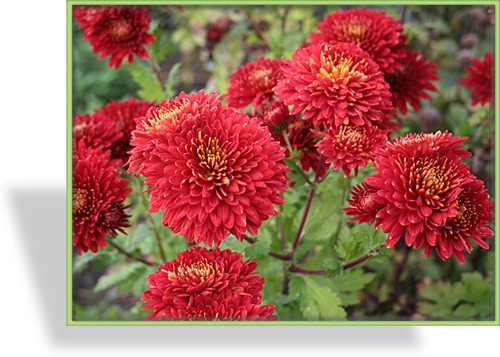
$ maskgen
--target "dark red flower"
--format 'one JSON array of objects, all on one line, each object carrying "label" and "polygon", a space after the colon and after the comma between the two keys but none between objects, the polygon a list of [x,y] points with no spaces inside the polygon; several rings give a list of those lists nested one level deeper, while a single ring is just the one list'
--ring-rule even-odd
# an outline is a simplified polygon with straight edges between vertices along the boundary
[{"label": "dark red flower", "polygon": [[119,140],[123,137],[123,133],[115,128],[113,123],[91,114],[86,114],[82,115],[77,113],[73,118],[72,137],[73,141],[78,142],[82,140],[87,147],[97,147],[101,146],[104,148],[109,149],[113,143]]},{"label": "dark red flower", "polygon": [[223,16],[208,24],[206,31],[205,39],[207,48],[211,51],[214,47],[230,29],[233,23],[229,16]]},{"label": "dark red flower", "polygon": [[136,127],[131,134],[131,141],[130,143],[133,148],[130,153],[129,164],[129,172],[136,171],[137,175],[142,173],[144,162],[147,161],[156,144],[157,139],[168,132],[177,131],[181,128],[180,123],[186,119],[196,114],[201,115],[205,111],[209,110],[213,106],[219,106],[219,97],[214,93],[206,95],[202,90],[191,95],[182,92],[173,100],[164,100],[160,102],[158,106],[151,107],[144,116],[135,119]]},{"label": "dark red flower", "polygon": [[150,212],[163,211],[163,224],[190,240],[218,246],[230,232],[241,241],[246,230],[255,236],[262,222],[277,213],[272,205],[284,202],[279,191],[285,191],[286,167],[282,162],[285,149],[272,138],[268,128],[262,125],[257,118],[249,118],[248,115],[222,105],[217,94],[200,92],[188,96],[183,94],[150,110],[146,117],[137,119],[137,129],[132,133],[130,165],[129,172],[136,170],[146,177],[145,183],[150,186]]},{"label": "dark red flower", "polygon": [[351,191],[351,199],[346,200],[351,206],[343,209],[346,214],[354,216],[348,220],[351,221],[355,221],[359,223],[368,222],[366,223],[371,224],[375,221],[377,212],[384,207],[383,205],[375,201],[374,196],[377,190],[364,182],[353,187]]},{"label": "dark red flower", "polygon": [[370,124],[379,126],[384,129],[393,129],[397,126],[388,120],[394,115],[389,87],[377,64],[369,58],[368,54],[362,51],[358,46],[347,43],[333,45],[325,44],[316,44],[298,48],[292,55],[292,63],[274,89],[279,99],[287,105],[293,105],[290,115],[301,113],[304,120],[312,120],[315,127],[334,125],[338,126],[351,124],[358,125]]},{"label": "dark red flower", "polygon": [[364,167],[368,163],[372,163],[374,159],[374,152],[379,148],[385,146],[388,136],[388,131],[379,128],[375,126],[369,125],[355,126],[357,125],[342,125],[338,127],[332,125],[326,133],[315,130],[312,131],[322,139],[316,145],[320,153],[322,153],[327,164],[334,163],[333,169],[336,170],[342,169],[345,177],[349,176],[352,170],[354,170],[354,176],[357,176],[359,167]]},{"label": "dark red flower", "polygon": [[419,52],[413,51],[408,51],[404,59],[401,59],[402,67],[384,77],[389,84],[394,106],[404,115],[408,113],[407,105],[411,105],[414,110],[420,110],[420,99],[431,100],[431,97],[424,91],[437,91],[437,88],[430,82],[439,80],[437,74],[435,62],[427,62],[427,58]]},{"label": "dark red flower", "polygon": [[462,158],[471,154],[460,148],[460,143],[466,138],[452,138],[449,133],[410,135],[387,143],[386,147],[375,152],[375,169],[378,173],[366,177],[365,182],[377,192],[371,197],[374,201],[383,206],[376,214],[376,227],[382,226],[383,231],[389,234],[386,243],[387,247],[393,247],[404,233],[407,245],[418,249],[425,244],[431,247],[435,247],[443,237],[438,234],[438,227],[442,227],[447,221],[458,215],[457,200],[463,186],[473,180],[469,167],[461,162]]},{"label": "dark red flower", "polygon": [[405,42],[408,35],[402,35],[403,25],[397,20],[381,11],[369,10],[361,7],[361,9],[339,10],[326,16],[324,20],[317,25],[319,32],[314,32],[310,34],[310,41],[314,43],[328,43],[332,44],[345,43],[350,43],[358,46],[370,56],[379,66],[384,73],[391,73],[396,69],[400,68],[401,64],[399,60],[405,58]]},{"label": "dark red flower", "polygon": [[478,58],[471,59],[469,66],[464,69],[469,73],[460,79],[460,84],[471,89],[472,105],[473,106],[480,104],[484,105],[493,100],[494,86],[494,79],[493,72],[494,70],[492,57],[490,52],[486,52],[484,56],[484,60],[482,61]]},{"label": "dark red flower", "polygon": [[95,111],[94,116],[96,116],[101,123],[111,123],[102,125],[112,125],[113,127],[112,131],[122,133],[121,138],[114,140],[110,146],[111,154],[111,159],[120,159],[120,166],[126,163],[129,157],[128,153],[132,148],[130,144],[131,136],[131,132],[136,128],[135,119],[139,117],[143,117],[147,112],[150,107],[154,105],[154,102],[132,98],[126,99],[128,100],[116,101],[112,100],[107,104]]},{"label": "dark red flower", "polygon": [[74,13],[75,18],[79,25],[79,29],[83,30],[83,38],[89,41],[93,49],[93,53],[101,53],[98,59],[103,59],[110,55],[109,67],[119,68],[124,59],[132,63],[134,54],[139,58],[148,57],[148,53],[144,47],[149,45],[155,39],[154,35],[147,33],[149,29],[151,19],[146,15],[151,6],[76,6]]},{"label": "dark red flower", "polygon": [[287,128],[288,124],[291,119],[287,106],[281,102],[273,100],[268,106],[262,108],[260,112],[256,114],[256,117],[260,119],[264,125],[266,125],[270,129],[275,132],[281,132]]},{"label": "dark red flower", "polygon": [[[442,260],[446,260],[453,254],[461,264],[465,262],[464,251],[470,253],[472,250],[470,239],[485,249],[489,249],[488,244],[481,238],[488,238],[493,236],[493,232],[488,226],[489,222],[493,219],[493,202],[484,188],[484,182],[477,178],[472,181],[461,186],[461,190],[458,196],[456,205],[457,215],[448,219],[442,227],[438,227],[437,231],[440,238],[435,247],[437,254]],[[424,250],[427,258],[430,254],[432,246],[424,241]]]},{"label": "dark red flower", "polygon": [[252,113],[255,113],[257,108],[262,108],[273,98],[274,94],[272,90],[279,80],[284,77],[283,71],[283,67],[288,65],[288,61],[284,59],[267,59],[260,56],[257,61],[248,63],[242,66],[232,74],[229,80],[230,85],[227,90],[227,94],[223,97],[227,102],[228,106],[241,109],[252,103],[253,105]]},{"label": "dark red flower", "polygon": [[127,207],[123,204],[132,189],[127,187],[128,180],[120,177],[120,173],[117,169],[117,160],[110,160],[109,150],[105,150],[101,147],[88,147],[83,139],[73,144],[72,206],[73,222],[73,244],[76,248],[79,255],[90,250],[94,253],[106,246],[106,237],[115,235],[119,232],[125,233],[124,228],[128,227],[128,216],[125,212]]},{"label": "dark red flower", "polygon": [[189,249],[177,254],[177,259],[163,263],[156,272],[148,276],[148,289],[143,293],[142,300],[147,304],[141,309],[152,310],[145,319],[150,320],[273,320],[278,317],[273,315],[274,305],[261,306],[262,292],[264,278],[257,276],[255,271],[257,264],[252,260],[243,261],[243,256],[239,253],[217,249],[211,250],[198,246],[194,246]]}]

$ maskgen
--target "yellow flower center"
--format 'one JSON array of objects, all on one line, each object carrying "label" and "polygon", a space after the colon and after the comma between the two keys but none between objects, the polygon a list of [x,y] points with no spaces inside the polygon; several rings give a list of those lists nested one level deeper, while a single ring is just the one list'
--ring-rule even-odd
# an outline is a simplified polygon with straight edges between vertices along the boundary
[{"label": "yellow flower center", "polygon": [[132,26],[129,21],[128,21],[124,19],[116,19],[118,20],[112,22],[110,31],[111,35],[115,40],[119,41],[123,41],[129,38],[132,34]]},{"label": "yellow flower center", "polygon": [[165,107],[157,108],[151,111],[151,117],[146,118],[149,124],[150,125],[145,128],[147,132],[153,131],[154,132],[158,132],[161,127],[171,128],[175,125],[178,120],[177,117],[184,107],[183,103],[178,105],[166,108]]},{"label": "yellow flower center", "polygon": [[229,185],[230,181],[226,175],[228,153],[225,148],[220,146],[218,138],[210,137],[206,139],[203,139],[201,129],[198,132],[198,143],[196,151],[199,161],[199,165],[202,171],[198,176],[212,182],[215,186]]},{"label": "yellow flower center", "polygon": [[328,78],[337,83],[346,84],[349,82],[362,82],[366,81],[368,77],[358,70],[359,65],[363,64],[366,60],[362,59],[358,62],[354,63],[352,59],[345,57],[345,53],[334,53],[334,56],[330,55],[326,55],[322,50],[320,59],[321,61],[321,67],[317,76],[319,78]]},{"label": "yellow flower center", "polygon": [[248,77],[249,81],[253,83],[256,86],[263,89],[269,89],[272,85],[270,77],[273,71],[271,69],[261,68],[255,68],[249,73]]},{"label": "yellow flower center", "polygon": [[200,282],[203,282],[209,278],[215,276],[220,270],[218,265],[208,264],[206,260],[194,262],[190,265],[186,265],[182,263],[177,267],[176,271],[168,271],[167,274],[169,280],[174,281],[184,281],[188,280]]},{"label": "yellow flower center", "polygon": [[73,199],[72,197],[73,205],[73,212],[75,212],[79,214],[85,213],[89,208],[87,202],[88,194],[87,190],[80,188],[76,188],[73,192]]},{"label": "yellow flower center", "polygon": [[441,168],[429,166],[421,159],[416,162],[417,169],[410,171],[410,180],[416,182],[414,187],[417,195],[423,197],[425,205],[432,205],[431,201],[440,206],[444,205],[440,202],[440,194],[447,190],[449,182],[448,181],[445,174]]}]

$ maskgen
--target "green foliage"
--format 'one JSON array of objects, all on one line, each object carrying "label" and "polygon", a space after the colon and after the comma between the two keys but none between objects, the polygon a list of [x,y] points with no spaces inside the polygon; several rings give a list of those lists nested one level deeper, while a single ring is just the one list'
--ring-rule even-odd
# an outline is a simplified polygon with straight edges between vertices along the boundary
[{"label": "green foliage", "polygon": [[[421,250],[409,251],[402,241],[391,250],[385,246],[386,234],[372,225],[352,223],[343,211],[352,188],[374,172],[372,164],[360,169],[356,177],[344,177],[342,172],[331,171],[321,183],[316,182],[313,170],[303,172],[300,162],[300,151],[295,147],[284,161],[288,167],[290,183],[282,205],[275,207],[278,214],[263,222],[257,235],[241,241],[230,235],[220,244],[220,249],[229,249],[257,262],[257,274],[265,278],[261,303],[275,305],[275,312],[282,321],[308,320],[312,321],[421,319],[438,320],[491,320],[494,316],[494,252],[474,255],[463,266],[454,261],[443,262],[433,255],[427,260]],[[328,14],[338,10],[340,6],[185,6],[183,13],[156,6],[149,12],[152,18],[150,32],[157,37],[147,49],[150,57],[141,59],[135,58],[132,64],[125,63],[117,70],[107,67],[108,60],[99,60],[74,23],[73,29],[72,70],[73,80],[72,105],[73,113],[89,113],[110,101],[136,97],[157,102],[175,97],[181,90],[188,92],[200,89],[226,94],[231,74],[243,65],[260,57],[291,59],[292,53],[306,42],[318,23]],[[405,14],[404,31],[411,46],[436,63],[440,80],[435,84],[439,91],[429,93],[431,101],[421,101],[421,106],[435,110],[439,117],[429,125],[420,111],[410,108],[408,114],[399,116],[399,136],[412,132],[448,130],[456,135],[469,137],[464,146],[475,153],[467,162],[484,177],[490,193],[494,192],[493,178],[495,171],[493,156],[494,108],[490,105],[471,107],[470,89],[459,86],[459,79],[466,73],[456,54],[461,49],[460,36],[469,33],[476,35],[478,41],[467,49],[473,57],[485,53],[494,38],[493,26],[474,20],[474,6],[431,6],[405,5],[378,7],[397,18]],[[144,304],[140,299],[147,285],[147,276],[155,271],[162,262],[175,259],[177,254],[189,248],[190,242],[163,225],[161,212],[149,213],[149,197],[142,177],[134,177],[124,172],[134,190],[128,199],[130,218],[127,234],[118,234],[106,248],[72,257],[74,279],[73,292],[73,318],[78,321],[117,320],[141,320],[148,314],[140,309]],[[221,18],[230,24],[217,42],[209,44],[205,34]],[[313,185],[315,191],[307,216],[305,203]],[[304,215],[306,219],[296,247],[292,246]],[[250,105],[242,111],[250,112]]]},{"label": "green foliage", "polygon": [[337,320],[344,320],[346,316],[346,312],[341,305],[341,301],[336,293],[326,286],[322,286],[315,282],[313,278],[308,276],[294,275],[290,280],[290,295],[294,295],[297,296],[297,300],[304,318],[311,320],[328,320],[332,321]]},{"label": "green foliage", "polygon": [[105,275],[100,278],[97,282],[96,286],[94,287],[94,291],[97,292],[104,290],[119,283],[128,278],[134,273],[138,270],[143,268],[143,264],[136,262],[132,262],[119,266],[112,270],[112,272]]},{"label": "green foliage", "polygon": [[454,319],[488,318],[493,318],[492,307],[494,304],[494,292],[492,279],[488,277],[484,277],[478,272],[472,273],[463,273],[460,281],[454,283],[446,282],[442,282],[430,283],[422,287],[420,292],[422,299],[420,306],[420,312],[423,314],[433,318]]}]

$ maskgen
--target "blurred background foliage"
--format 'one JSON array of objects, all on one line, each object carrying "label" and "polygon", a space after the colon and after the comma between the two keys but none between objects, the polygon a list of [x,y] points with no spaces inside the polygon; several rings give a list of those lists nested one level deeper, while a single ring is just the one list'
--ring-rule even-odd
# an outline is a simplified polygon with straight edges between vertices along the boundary
[{"label": "blurred background foliage", "polygon": [[[346,204],[346,178],[334,172],[321,185],[304,230],[306,238],[297,251],[302,269],[324,269],[324,275],[285,274],[282,261],[269,256],[268,251],[281,251],[276,229],[282,222],[288,231],[282,233],[291,241],[302,212],[308,187],[299,185],[285,193],[285,204],[280,216],[271,218],[263,224],[253,244],[229,237],[220,247],[240,252],[248,259],[256,258],[259,273],[266,279],[263,292],[263,303],[274,303],[280,320],[363,320],[367,321],[408,320],[494,320],[495,241],[489,238],[490,250],[475,249],[462,266],[452,258],[445,262],[434,256],[426,260],[421,250],[413,251],[401,244],[390,250],[384,247],[384,234],[365,224],[354,226],[346,223],[347,217],[340,211]],[[158,37],[148,48],[151,58],[125,63],[117,70],[108,68],[107,60],[99,61],[73,21],[72,74],[72,113],[89,113],[112,100],[134,97],[152,100],[171,99],[181,91],[189,93],[201,89],[224,94],[231,74],[242,65],[260,57],[290,59],[293,51],[307,41],[310,33],[327,14],[354,6],[323,5],[285,6],[186,6],[182,10],[154,6],[150,12],[152,20],[150,31]],[[486,51],[494,52],[494,23],[490,8],[483,6],[427,6],[405,5],[367,7],[384,11],[403,22],[411,47],[437,63],[439,82],[434,82],[439,91],[430,93],[433,101],[422,101],[420,111],[409,110],[408,114],[400,117],[402,135],[411,132],[450,131],[455,135],[468,137],[464,147],[474,155],[466,160],[474,174],[485,181],[489,194],[494,197],[495,157],[494,110],[490,105],[470,107],[470,90],[457,84],[471,58],[482,57]],[[158,267],[127,259],[112,244],[98,253],[73,257],[73,320],[95,320],[118,321],[142,320],[147,313],[140,310],[142,293],[146,288],[146,277]],[[130,202],[134,208],[128,235],[120,235],[113,240],[128,252],[148,257],[160,257],[159,247],[152,236],[159,236],[168,261],[190,245],[161,225],[161,213],[148,214],[147,196],[131,195]],[[371,251],[373,256],[364,263],[343,272],[340,263],[353,260]],[[137,193],[143,189],[138,178],[127,176]],[[348,184],[358,184],[371,170],[365,169]],[[158,73],[152,70],[151,64],[158,67]]]}]

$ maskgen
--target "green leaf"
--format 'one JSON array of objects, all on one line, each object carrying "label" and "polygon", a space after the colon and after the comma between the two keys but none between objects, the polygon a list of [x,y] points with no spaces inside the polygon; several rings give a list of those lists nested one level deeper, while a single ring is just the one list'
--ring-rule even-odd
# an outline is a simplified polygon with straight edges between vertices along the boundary
[{"label": "green leaf", "polygon": [[335,289],[342,292],[351,292],[358,291],[362,289],[372,281],[375,277],[375,273],[364,273],[361,269],[357,269],[351,268],[343,272],[343,273],[332,278],[332,284]]},{"label": "green leaf", "polygon": [[152,69],[147,65],[143,63],[138,61],[134,61],[133,63],[128,65],[131,75],[135,82],[139,85],[138,96],[143,99],[148,100],[155,101],[159,101],[165,99],[165,95],[162,89],[158,79]]},{"label": "green leaf", "polygon": [[333,258],[327,258],[323,260],[323,264],[322,266],[325,271],[325,275],[329,277],[337,275],[341,273],[342,271],[342,266],[341,262],[337,259]]},{"label": "green leaf", "polygon": [[450,284],[446,283],[442,283],[438,285],[434,284],[426,286],[421,290],[421,297],[425,299],[420,305],[420,311],[421,313],[435,317],[443,317],[443,318],[451,316],[454,306],[459,302],[459,298],[453,292]]},{"label": "green leaf", "polygon": [[175,96],[177,92],[176,91],[175,87],[177,83],[176,77],[180,71],[181,63],[175,63],[171,68],[165,82],[165,86],[166,90],[165,89],[166,96],[167,98],[171,98]]},{"label": "green leaf", "polygon": [[143,267],[143,264],[139,262],[131,262],[133,263],[128,263],[120,266],[110,273],[100,277],[95,286],[94,289],[95,292],[99,292],[111,287],[121,282],[131,276],[135,272]]},{"label": "green leaf", "polygon": [[293,296],[301,296],[299,301],[300,309],[304,317],[310,320],[344,320],[346,317],[346,311],[341,307],[341,302],[337,294],[327,287],[318,285],[310,276],[294,275],[290,281],[290,294]]},{"label": "green leaf", "polygon": [[122,280],[119,284],[118,293],[123,293],[128,292],[132,293],[135,297],[140,297],[147,287],[147,276],[154,271],[154,268],[149,268],[144,265],[142,265],[132,272],[126,279]]},{"label": "green leaf", "polygon": [[454,293],[460,297],[463,303],[455,309],[454,314],[455,316],[466,317],[470,317],[478,315],[484,317],[493,312],[492,309],[494,296],[493,285],[491,279],[487,277],[483,277],[480,273],[475,272],[473,273],[464,273],[462,276],[462,281],[454,284]]}]

